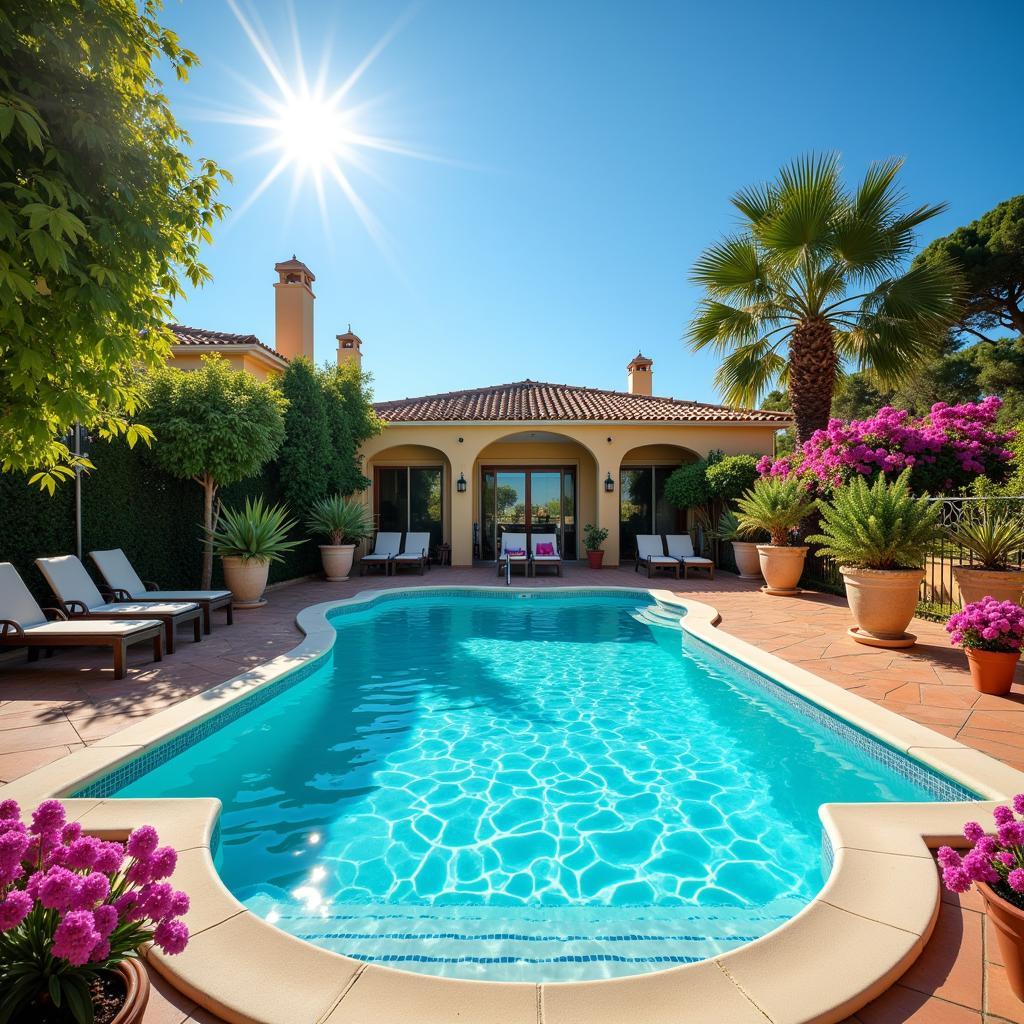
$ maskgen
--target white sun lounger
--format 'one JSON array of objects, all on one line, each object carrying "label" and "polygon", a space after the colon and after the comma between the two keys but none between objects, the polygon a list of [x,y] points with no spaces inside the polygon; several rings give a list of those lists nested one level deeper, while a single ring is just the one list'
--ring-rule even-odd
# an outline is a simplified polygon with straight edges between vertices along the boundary
[{"label": "white sun lounger", "polygon": [[164,626],[159,620],[139,618],[128,620],[90,619],[69,621],[65,612],[56,608],[42,609],[35,600],[12,563],[0,563],[0,646],[27,647],[29,661],[36,661],[40,650],[63,646],[99,646],[112,648],[115,680],[125,677],[126,647],[142,641],[153,641],[153,660],[162,661]]},{"label": "white sun lounger", "polygon": [[395,574],[402,566],[417,568],[421,576],[429,566],[430,532],[410,532],[405,535],[404,548],[402,552],[394,556],[391,564]]},{"label": "white sun lounger", "polygon": [[148,603],[181,602],[193,602],[201,606],[203,617],[203,629],[208,635],[211,631],[213,611],[223,607],[226,611],[226,621],[229,626],[233,623],[233,598],[230,590],[184,590],[162,589],[152,581],[143,581],[138,575],[122,549],[89,552],[89,556],[105,580],[107,592],[100,588],[105,597],[115,601],[132,601]]},{"label": "white sun lounger", "polygon": [[646,565],[649,579],[656,571],[671,572],[678,580],[680,564],[679,560],[665,554],[661,535],[638,535],[636,539],[637,543],[637,550],[635,571],[638,571],[641,564]]},{"label": "white sun lounger", "polygon": [[[539,567],[546,566],[554,568],[560,577],[562,573],[562,560],[559,552],[557,535],[553,532],[544,534],[533,534],[531,538],[532,558],[532,572],[535,577]],[[537,549],[539,544],[551,544],[554,554],[540,554]]]},{"label": "white sun lounger", "polygon": [[[501,547],[497,561],[497,575],[500,575],[507,562],[510,572],[512,566],[523,565],[524,576],[529,574],[530,560],[527,544],[527,538],[525,533],[501,533]],[[522,551],[522,554],[509,555],[508,551]]]},{"label": "white sun lounger", "polygon": [[689,569],[703,569],[709,571],[709,578],[713,579],[714,575],[715,563],[710,559],[695,554],[691,538],[687,533],[682,535],[666,535],[666,544],[669,555],[679,561],[683,568],[683,579],[687,578]]},{"label": "white sun lounger", "polygon": [[189,622],[193,624],[195,643],[201,641],[201,610],[197,604],[188,602],[165,602],[152,604],[139,602],[106,602],[77,556],[68,556],[36,559],[36,564],[46,578],[62,609],[71,619],[133,619],[146,618],[160,620],[165,625],[165,651],[173,654],[175,630],[178,625]]},{"label": "white sun lounger", "polygon": [[402,536],[401,532],[378,532],[375,539],[374,550],[370,553],[362,556],[360,564],[360,575],[365,575],[369,568],[376,565],[383,567],[386,575],[390,575],[392,559],[400,553]]}]

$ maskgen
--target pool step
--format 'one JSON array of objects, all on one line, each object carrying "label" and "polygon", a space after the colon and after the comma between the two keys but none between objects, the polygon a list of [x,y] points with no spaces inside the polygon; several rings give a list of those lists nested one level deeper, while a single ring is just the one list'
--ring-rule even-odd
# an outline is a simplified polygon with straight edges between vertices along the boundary
[{"label": "pool step", "polygon": [[634,620],[649,625],[664,627],[681,631],[680,621],[681,615],[681,609],[672,609],[656,603],[651,605],[640,607],[631,613]]},{"label": "pool step", "polygon": [[338,903],[307,910],[290,900],[274,901],[267,893],[245,900],[249,909],[292,934],[356,959],[387,963],[424,973],[445,974],[458,962],[462,978],[476,970],[482,979],[513,981],[536,977],[538,963],[550,980],[571,980],[580,977],[580,965],[585,964],[592,978],[595,964],[606,966],[608,976],[654,970],[704,959],[765,935],[805,907],[802,900],[779,900],[770,906],[748,911],[730,907],[625,908],[621,907],[512,907],[362,903]]}]

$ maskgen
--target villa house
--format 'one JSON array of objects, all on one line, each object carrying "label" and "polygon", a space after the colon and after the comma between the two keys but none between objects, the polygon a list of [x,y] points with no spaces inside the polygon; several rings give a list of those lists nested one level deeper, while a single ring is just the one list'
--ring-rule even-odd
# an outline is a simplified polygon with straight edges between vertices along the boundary
[{"label": "villa house", "polygon": [[[583,558],[583,526],[590,522],[610,530],[604,548],[607,565],[633,556],[636,534],[672,532],[687,527],[680,514],[664,498],[664,484],[671,471],[717,448],[728,454],[772,454],[776,431],[792,424],[788,413],[742,409],[653,395],[653,361],[639,353],[628,363],[625,392],[526,380],[481,388],[380,402],[374,407],[386,428],[363,447],[364,471],[374,484],[366,496],[378,530],[429,531],[435,544],[449,543],[454,566],[494,560],[502,531],[555,534],[564,559]],[[252,335],[234,335],[175,326],[174,365],[198,367],[201,354],[219,351],[238,368],[264,378],[282,373],[289,360],[302,355],[313,360],[313,273],[295,258],[277,265],[275,347],[269,348]],[[337,336],[337,361],[362,361],[362,340],[350,331]]]}]

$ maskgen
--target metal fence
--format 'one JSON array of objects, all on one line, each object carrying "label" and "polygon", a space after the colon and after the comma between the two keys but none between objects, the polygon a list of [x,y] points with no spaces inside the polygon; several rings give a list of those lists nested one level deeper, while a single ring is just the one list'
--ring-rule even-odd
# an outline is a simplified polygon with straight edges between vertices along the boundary
[{"label": "metal fence", "polygon": [[[956,566],[975,564],[975,558],[968,551],[945,535],[936,542],[927,560],[919,600],[919,612],[936,616],[947,616],[960,609],[961,602],[953,571]],[[932,499],[942,503],[940,521],[943,526],[953,528],[967,515],[1010,508],[1024,514],[1024,496],[989,496],[985,497],[949,497]],[[812,551],[808,553],[803,580],[807,585],[838,593],[843,593],[843,579],[838,567],[831,559],[823,558]],[[1017,551],[1017,567],[1024,563],[1024,551]]]}]

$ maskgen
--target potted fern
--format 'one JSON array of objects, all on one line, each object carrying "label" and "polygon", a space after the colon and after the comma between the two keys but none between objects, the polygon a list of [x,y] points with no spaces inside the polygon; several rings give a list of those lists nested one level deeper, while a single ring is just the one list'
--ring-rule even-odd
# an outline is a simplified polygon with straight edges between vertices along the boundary
[{"label": "potted fern", "polygon": [[716,528],[708,532],[713,539],[731,542],[734,558],[739,578],[751,580],[762,580],[757,540],[743,539],[751,536],[750,532],[742,530],[736,512],[728,509],[722,512]]},{"label": "potted fern", "polygon": [[348,580],[352,566],[356,543],[372,535],[372,525],[368,509],[360,502],[347,500],[339,493],[324,498],[314,503],[307,518],[307,526],[313,534],[326,536],[331,543],[319,546],[326,580],[333,583]]},{"label": "potted fern", "polygon": [[297,546],[301,540],[288,540],[288,534],[297,524],[288,518],[288,511],[283,505],[266,506],[262,497],[246,500],[243,509],[223,509],[218,523],[212,533],[215,551],[222,559],[225,582],[234,595],[236,608],[259,607],[266,603],[263,594],[266,588],[271,562],[281,561],[284,554]]},{"label": "potted fern", "polygon": [[915,613],[926,556],[939,531],[938,520],[941,508],[926,495],[915,497],[909,489],[910,469],[891,482],[880,474],[870,488],[862,476],[837,489],[831,501],[821,503],[821,533],[807,539],[821,545],[818,553],[836,561],[844,578],[847,597],[855,624],[850,631],[851,638],[866,645],[889,648],[912,646],[917,638],[905,631]]},{"label": "potted fern", "polygon": [[817,502],[808,495],[805,485],[798,478],[762,477],[737,502],[737,521],[740,531],[746,534],[762,531],[769,535],[770,542],[756,544],[761,572],[765,580],[764,591],[769,594],[787,596],[799,594],[798,584],[802,574],[808,546],[790,544],[796,528],[816,509]]},{"label": "potted fern", "polygon": [[979,511],[967,510],[956,527],[946,529],[945,533],[952,541],[968,551],[977,564],[955,566],[953,572],[964,606],[979,601],[985,597],[992,597],[1000,601],[1011,601],[1019,604],[1024,593],[1024,571],[1019,566],[1020,555],[1024,545],[1024,517],[1008,508],[996,511],[986,507]]}]

